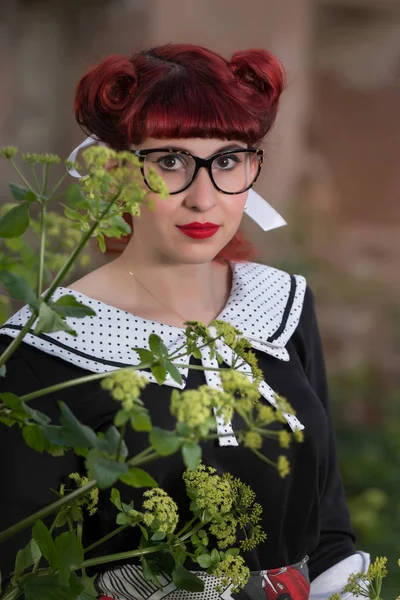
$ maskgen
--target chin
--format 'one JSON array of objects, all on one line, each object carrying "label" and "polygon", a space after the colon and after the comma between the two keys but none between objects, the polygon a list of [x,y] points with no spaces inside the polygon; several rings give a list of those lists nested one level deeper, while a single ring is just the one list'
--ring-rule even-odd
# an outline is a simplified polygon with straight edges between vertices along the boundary
[{"label": "chin", "polygon": [[183,247],[180,252],[174,252],[175,257],[174,258],[178,261],[184,264],[191,264],[195,265],[207,263],[213,261],[218,254],[222,248],[218,244],[218,246],[209,244],[211,245],[205,246],[207,245],[197,246],[193,245],[190,247]]}]

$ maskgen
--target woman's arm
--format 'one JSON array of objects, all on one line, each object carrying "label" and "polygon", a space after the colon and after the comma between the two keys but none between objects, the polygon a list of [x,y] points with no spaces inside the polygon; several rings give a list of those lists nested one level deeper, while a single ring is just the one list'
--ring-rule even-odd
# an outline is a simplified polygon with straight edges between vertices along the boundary
[{"label": "woman's arm", "polygon": [[321,599],[327,598],[333,593],[340,590],[345,584],[349,573],[353,571],[354,564],[359,568],[355,570],[360,571],[368,567],[368,555],[357,554],[354,546],[355,538],[351,524],[341,477],[338,465],[335,434],[331,415],[323,348],[315,311],[313,291],[307,288],[300,328],[301,339],[303,340],[302,357],[305,372],[309,381],[322,403],[326,412],[328,423],[328,443],[329,460],[328,469],[320,497],[320,536],[318,545],[310,554],[309,567],[311,581],[315,581],[315,585],[311,585],[311,592]]}]

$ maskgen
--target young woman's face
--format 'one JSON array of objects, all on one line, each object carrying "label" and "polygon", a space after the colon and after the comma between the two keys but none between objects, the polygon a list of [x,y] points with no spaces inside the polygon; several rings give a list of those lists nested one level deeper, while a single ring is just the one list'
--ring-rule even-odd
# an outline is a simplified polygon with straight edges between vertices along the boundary
[{"label": "young woman's face", "polygon": [[[149,197],[155,200],[155,208],[151,209],[146,203],[142,205],[140,218],[134,218],[134,236],[133,245],[141,255],[151,256],[155,260],[188,264],[199,264],[213,260],[218,253],[232,238],[238,229],[241,221],[248,191],[233,195],[225,194],[215,188],[206,169],[201,168],[192,184],[185,190],[161,200],[154,194],[149,191]],[[135,150],[165,148],[172,148],[185,150],[201,158],[207,158],[226,149],[246,148],[243,142],[214,139],[201,139],[197,138],[164,140],[149,138]],[[153,163],[158,173],[163,172],[171,185],[184,181],[190,172],[185,156],[171,155],[164,159],[165,154],[151,154],[146,163]],[[234,162],[222,159],[221,163],[217,163],[216,176],[222,185],[228,185],[230,174],[223,171],[235,167]],[[213,224],[205,229],[195,225]]]}]

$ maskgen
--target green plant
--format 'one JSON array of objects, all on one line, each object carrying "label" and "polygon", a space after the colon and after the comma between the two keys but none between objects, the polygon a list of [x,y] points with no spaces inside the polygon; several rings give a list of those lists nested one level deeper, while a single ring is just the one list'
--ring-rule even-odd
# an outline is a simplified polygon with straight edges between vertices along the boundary
[{"label": "green plant", "polygon": [[[27,527],[32,527],[31,541],[16,555],[14,572],[2,599],[13,600],[24,594],[28,600],[89,600],[94,597],[93,581],[85,574],[87,567],[140,556],[145,577],[156,581],[160,570],[170,570],[177,587],[200,592],[203,582],[183,566],[188,558],[209,572],[231,581],[235,590],[242,588],[249,575],[239,551],[254,548],[265,536],[259,525],[261,507],[254,503],[254,494],[245,484],[225,474],[221,475],[201,464],[201,440],[216,439],[215,412],[227,422],[235,411],[242,417],[244,428],[236,433],[240,441],[260,459],[277,469],[283,478],[290,470],[284,453],[274,462],[260,452],[262,437],[273,437],[284,450],[291,441],[291,435],[270,426],[282,422],[281,412],[291,412],[284,398],[277,398],[278,411],[259,403],[258,384],[261,374],[249,344],[236,328],[216,320],[209,329],[198,322],[187,322],[183,346],[171,354],[158,335],[150,334],[148,348],[135,348],[140,364],[110,373],[93,374],[38,390],[24,396],[16,396],[12,391],[0,393],[0,421],[8,427],[19,427],[26,443],[39,452],[47,451],[56,458],[70,449],[85,458],[86,474],[69,474],[76,488],[60,487],[55,502],[0,533],[0,543]],[[84,157],[88,173],[81,186],[73,185],[66,191],[64,209],[73,231],[69,255],[59,262],[48,251],[49,230],[55,226],[49,211],[62,180],[48,193],[47,186],[50,165],[60,162],[54,155],[24,155],[23,159],[32,170],[34,183],[30,184],[15,162],[16,148],[6,148],[1,153],[14,167],[24,185],[11,184],[11,192],[16,202],[0,217],[0,236],[6,248],[0,267],[0,278],[12,298],[30,305],[31,317],[0,357],[0,376],[6,375],[7,362],[35,323],[34,333],[64,331],[73,336],[77,334],[66,322],[65,317],[83,318],[96,313],[69,294],[54,302],[51,295],[79,258],[91,237],[95,237],[104,250],[104,236],[119,236],[131,232],[121,215],[122,210],[137,214],[146,195],[139,176],[137,159],[129,152],[116,153],[103,147],[86,150]],[[179,384],[182,378],[175,362],[185,356],[198,357],[202,347],[209,346],[212,357],[223,363],[215,344],[223,338],[233,350],[232,365],[220,369],[222,390],[205,387],[171,394],[170,410],[177,422],[173,431],[152,426],[149,413],[139,397],[147,381],[135,372],[148,367],[160,385],[168,374]],[[113,425],[104,433],[98,433],[78,420],[65,403],[60,402],[60,424],[54,425],[46,414],[30,407],[30,400],[87,382],[98,380],[117,402]],[[97,489],[108,489],[120,481],[135,488],[149,487],[141,507],[122,501],[117,489],[111,489],[111,499],[118,510],[116,529],[87,548],[82,543],[87,513],[96,510]],[[180,451],[187,469],[184,477],[191,504],[192,517],[177,533],[178,513],[175,503],[142,467],[151,461]],[[138,527],[141,531],[140,546],[127,552],[85,560],[85,554],[128,527]],[[124,438],[128,427],[148,434],[148,447],[135,456],[130,456]],[[32,225],[39,240],[38,259],[32,262],[28,239],[21,240],[28,233],[33,209],[38,209],[39,217]],[[23,270],[18,272],[18,260],[6,252],[17,253],[21,263],[38,270],[29,281]],[[154,179],[151,186],[166,196],[162,182]],[[252,368],[250,377],[238,371],[244,362]],[[44,284],[54,269],[58,270],[44,292]],[[51,514],[55,516],[50,528],[42,520]],[[216,539],[216,547],[210,548],[209,533]],[[244,531],[244,542],[238,540],[237,531]],[[301,442],[301,433],[292,436]]]}]

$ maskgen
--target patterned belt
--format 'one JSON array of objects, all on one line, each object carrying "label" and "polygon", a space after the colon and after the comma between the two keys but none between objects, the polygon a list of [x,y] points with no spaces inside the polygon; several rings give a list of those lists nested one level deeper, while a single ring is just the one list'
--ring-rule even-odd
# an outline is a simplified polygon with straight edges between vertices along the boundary
[{"label": "patterned belt", "polygon": [[219,578],[202,572],[195,572],[204,582],[204,590],[201,594],[190,592],[176,588],[170,576],[166,574],[160,575],[160,581],[163,586],[161,590],[143,578],[140,567],[136,565],[127,565],[110,570],[100,574],[96,581],[96,586],[100,594],[97,600],[161,600],[168,597],[169,600],[309,600],[310,587],[307,564],[308,556],[300,562],[290,566],[275,569],[253,572],[246,586],[237,594],[230,594],[230,585],[221,592],[217,592],[214,587],[220,583]]}]

